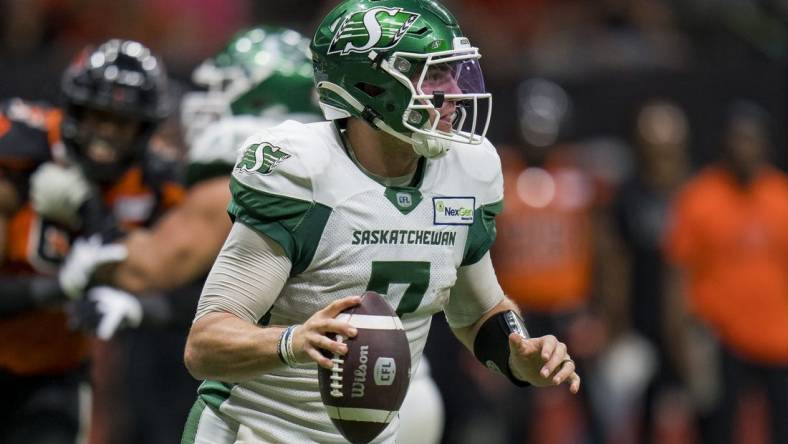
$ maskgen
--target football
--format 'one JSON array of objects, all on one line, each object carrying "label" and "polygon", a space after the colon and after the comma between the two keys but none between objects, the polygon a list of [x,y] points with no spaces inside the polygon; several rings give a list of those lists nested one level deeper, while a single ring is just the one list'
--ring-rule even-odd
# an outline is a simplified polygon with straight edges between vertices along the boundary
[{"label": "football", "polygon": [[348,353],[344,356],[325,353],[333,359],[334,367],[330,370],[319,366],[319,382],[321,397],[333,422],[344,437],[352,443],[368,443],[381,433],[396,416],[407,392],[410,379],[411,361],[409,344],[400,319],[390,305],[377,292],[366,292],[362,297],[360,304],[339,314],[336,319],[346,320],[359,331],[354,338],[338,337],[348,345]]}]

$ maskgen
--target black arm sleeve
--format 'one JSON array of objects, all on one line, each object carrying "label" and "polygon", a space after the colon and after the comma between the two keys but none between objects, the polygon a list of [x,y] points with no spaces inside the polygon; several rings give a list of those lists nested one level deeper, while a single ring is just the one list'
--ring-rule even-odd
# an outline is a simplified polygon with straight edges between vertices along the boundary
[{"label": "black arm sleeve", "polygon": [[478,360],[492,371],[504,375],[514,384],[519,387],[528,386],[528,382],[517,379],[514,375],[509,364],[510,349],[508,336],[512,333],[517,333],[526,338],[530,337],[520,316],[512,310],[508,310],[496,314],[486,320],[477,333],[474,343],[474,353]]},{"label": "black arm sleeve", "polygon": [[67,301],[67,297],[61,289],[57,279],[53,277],[32,276],[28,277],[0,277],[0,317],[8,317],[36,309],[44,306],[62,303]]}]

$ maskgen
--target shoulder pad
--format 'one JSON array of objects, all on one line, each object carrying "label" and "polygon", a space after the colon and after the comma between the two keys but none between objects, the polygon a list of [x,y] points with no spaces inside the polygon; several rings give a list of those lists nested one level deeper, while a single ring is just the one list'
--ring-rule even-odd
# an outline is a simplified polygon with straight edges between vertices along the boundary
[{"label": "shoulder pad", "polygon": [[456,157],[463,175],[469,179],[475,181],[480,190],[481,204],[485,205],[491,203],[497,202],[503,199],[503,178],[500,158],[495,148],[486,138],[483,143],[479,145],[456,144],[448,154]]},{"label": "shoulder pad", "polygon": [[22,167],[28,164],[33,166],[52,159],[52,146],[59,142],[59,128],[61,116],[58,110],[44,105],[29,103],[19,99],[11,99],[0,103],[0,162],[14,166]]},{"label": "shoulder pad", "polygon": [[207,126],[189,149],[188,156],[188,163],[210,164],[219,163],[228,164],[228,175],[236,160],[238,151],[246,140],[251,136],[264,129],[273,127],[282,122],[281,120],[252,116],[233,116],[222,119]]}]

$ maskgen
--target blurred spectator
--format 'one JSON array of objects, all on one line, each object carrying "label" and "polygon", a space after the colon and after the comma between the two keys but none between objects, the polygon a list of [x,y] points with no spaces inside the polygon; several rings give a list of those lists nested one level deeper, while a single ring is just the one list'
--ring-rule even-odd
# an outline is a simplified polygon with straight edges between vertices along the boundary
[{"label": "blurred spectator", "polygon": [[[692,179],[678,194],[673,213],[674,221],[666,243],[669,258],[677,268],[679,279],[683,279],[691,313],[718,339],[720,347],[717,362],[699,367],[696,357],[702,351],[696,348],[683,350],[682,370],[695,385],[713,380],[716,366],[721,372],[717,396],[710,396],[710,410],[701,424],[702,441],[715,444],[733,442],[736,416],[744,390],[753,385],[765,390],[769,407],[771,442],[788,443],[788,338],[788,195],[788,177],[769,164],[771,125],[765,111],[753,103],[741,102],[731,108],[723,133],[722,158]],[[688,326],[688,321],[678,318],[673,326]]]},{"label": "blurred spectator", "polygon": [[645,103],[636,113],[633,133],[637,164],[635,175],[620,187],[614,205],[616,218],[617,234],[626,250],[629,285],[627,298],[630,327],[653,346],[656,352],[656,370],[644,396],[642,417],[638,442],[646,444],[660,441],[656,439],[654,430],[656,411],[660,399],[681,399],[668,396],[666,390],[680,381],[666,351],[669,347],[664,338],[664,282],[666,271],[666,264],[660,247],[666,228],[668,206],[673,194],[682,183],[687,172],[687,157],[689,129],[686,115],[678,105],[670,101],[654,99]]}]

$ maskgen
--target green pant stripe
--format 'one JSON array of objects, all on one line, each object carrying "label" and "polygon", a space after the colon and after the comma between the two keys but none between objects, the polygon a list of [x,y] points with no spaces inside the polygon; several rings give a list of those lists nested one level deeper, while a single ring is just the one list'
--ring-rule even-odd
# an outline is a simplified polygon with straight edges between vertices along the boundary
[{"label": "green pant stripe", "polygon": [[195,444],[199,423],[203,413],[207,405],[203,400],[198,398],[191,409],[185,425],[182,437],[181,444]]}]

